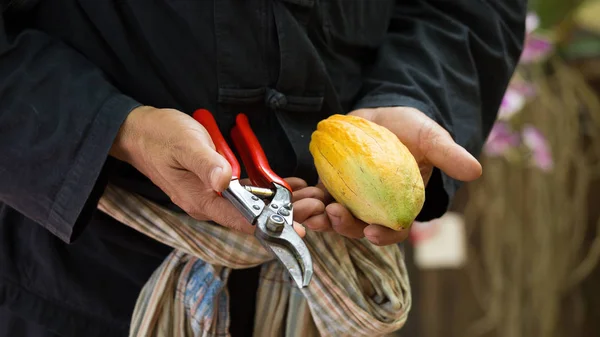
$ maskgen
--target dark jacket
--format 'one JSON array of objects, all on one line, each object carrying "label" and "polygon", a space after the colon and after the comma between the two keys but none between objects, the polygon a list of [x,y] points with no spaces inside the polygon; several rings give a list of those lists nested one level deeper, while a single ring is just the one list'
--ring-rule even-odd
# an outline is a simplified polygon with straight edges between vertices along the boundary
[{"label": "dark jacket", "polygon": [[[316,175],[307,146],[317,122],[333,113],[345,113],[360,107],[415,106],[446,128],[458,143],[477,156],[492,125],[504,91],[522,50],[526,0],[56,0],[0,0],[3,15],[0,19],[0,305],[63,336],[125,336],[137,293],[170,249],[94,211],[105,184],[111,181],[170,207],[168,198],[133,168],[106,155],[127,112],[141,104],[173,108],[189,113],[200,107],[212,110],[224,130],[232,124],[235,113],[246,112],[275,170],[281,176],[301,176],[314,184]],[[444,212],[460,184],[437,171],[427,189],[427,202],[419,219],[435,218]]]}]

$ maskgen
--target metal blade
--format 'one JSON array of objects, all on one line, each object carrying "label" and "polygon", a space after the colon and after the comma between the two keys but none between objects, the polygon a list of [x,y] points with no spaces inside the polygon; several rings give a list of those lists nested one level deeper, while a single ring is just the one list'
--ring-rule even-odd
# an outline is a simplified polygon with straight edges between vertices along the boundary
[{"label": "metal blade", "polygon": [[279,184],[274,184],[276,192],[270,204],[265,206],[263,211],[256,220],[257,229],[256,227],[255,235],[267,249],[273,253],[284,265],[300,289],[309,285],[313,273],[313,267],[312,258],[309,250],[302,238],[296,232],[293,227],[293,208],[290,202],[291,198],[291,192]]},{"label": "metal blade", "polygon": [[309,285],[313,272],[313,267],[312,258],[306,245],[295,231],[292,225],[285,224],[282,232],[278,235],[268,231],[264,232],[259,225],[254,235],[259,238],[263,245],[275,255],[284,265],[300,289]]},{"label": "metal blade", "polygon": [[[309,255],[309,266],[305,266],[300,265],[299,261],[294,255],[290,253],[289,249],[284,246],[278,244],[273,242],[265,242],[271,252],[282,262],[292,278],[299,288],[302,288],[308,286],[312,277],[312,262]],[[301,259],[299,260],[306,263],[306,260]]]}]

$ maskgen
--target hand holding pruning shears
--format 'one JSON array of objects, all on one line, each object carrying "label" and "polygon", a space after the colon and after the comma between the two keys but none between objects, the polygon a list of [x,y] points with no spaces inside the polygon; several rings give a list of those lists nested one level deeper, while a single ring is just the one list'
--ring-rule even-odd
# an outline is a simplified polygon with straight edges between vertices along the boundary
[{"label": "hand holding pruning shears", "polygon": [[[230,164],[215,149],[214,143],[205,128],[190,116],[175,109],[161,109],[145,106],[133,110],[123,124],[111,150],[111,155],[130,164],[148,177],[171,198],[174,203],[198,220],[212,220],[224,226],[250,234],[254,232],[254,228],[232,204],[217,194],[225,189],[231,181],[232,173]],[[323,193],[314,187],[307,187],[304,181],[297,178],[285,179],[293,187],[294,219],[301,223],[312,216],[323,213],[324,207],[322,201]],[[304,230],[298,226],[301,235]]]},{"label": "hand holding pruning shears", "polygon": [[[228,146],[222,139],[219,129],[208,111],[196,112],[194,118],[176,110],[144,107],[133,110],[124,123],[111,150],[111,155],[131,164],[148,177],[171,198],[173,202],[194,218],[201,220],[211,220],[224,226],[254,235],[283,263],[299,286],[306,286],[312,274],[312,260],[302,239],[304,232],[302,226],[293,226],[293,220],[302,222],[314,215],[324,213],[323,192],[313,187],[306,187],[306,183],[296,178],[282,179],[270,170],[262,149],[256,140],[244,115],[240,115],[233,132],[234,140],[254,186],[246,188],[239,179],[240,167],[235,156],[228,155]],[[266,203],[265,198],[271,198],[271,202]]]}]

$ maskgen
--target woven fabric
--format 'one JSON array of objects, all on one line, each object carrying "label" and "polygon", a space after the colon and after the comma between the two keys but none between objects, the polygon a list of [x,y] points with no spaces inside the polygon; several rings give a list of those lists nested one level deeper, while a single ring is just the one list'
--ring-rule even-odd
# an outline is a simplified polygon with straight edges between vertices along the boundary
[{"label": "woven fabric", "polygon": [[109,185],[100,201],[99,209],[112,217],[146,235],[174,248],[172,252],[150,278],[141,291],[131,320],[130,337],[215,337],[229,336],[230,321],[226,283],[231,270],[261,265],[254,335],[258,337],[367,336],[384,336],[401,328],[405,322],[411,305],[410,289],[402,253],[397,245],[378,247],[365,240],[348,239],[334,233],[318,233],[308,231],[305,241],[313,257],[314,273],[310,286],[301,289],[297,288],[281,264],[269,254],[255,238],[206,221],[198,221],[186,215],[173,212],[117,187]]}]

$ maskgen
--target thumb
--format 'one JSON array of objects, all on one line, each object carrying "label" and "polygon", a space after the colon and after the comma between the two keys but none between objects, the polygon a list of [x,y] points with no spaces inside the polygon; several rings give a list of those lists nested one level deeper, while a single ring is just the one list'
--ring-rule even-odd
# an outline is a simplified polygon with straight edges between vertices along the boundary
[{"label": "thumb", "polygon": [[437,167],[453,178],[463,181],[471,181],[480,177],[482,173],[481,163],[464,148],[455,142],[449,132],[425,114],[417,109],[405,107],[398,108],[368,109],[355,111],[356,115],[362,116],[388,128],[415,154],[426,162]]},{"label": "thumb", "polygon": [[480,177],[482,173],[482,169],[481,165],[474,156],[470,154],[467,150],[455,142],[449,133],[437,123],[425,116],[426,120],[424,118],[418,137],[419,145],[419,149],[423,154],[428,162],[439,168],[451,177],[463,181],[472,181]]},{"label": "thumb", "polygon": [[232,177],[232,170],[231,166],[225,158],[208,145],[201,144],[194,150],[182,156],[182,165],[186,169],[193,173],[207,186],[208,186],[217,192],[221,192],[228,187]]}]

